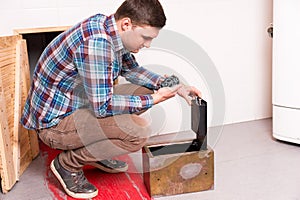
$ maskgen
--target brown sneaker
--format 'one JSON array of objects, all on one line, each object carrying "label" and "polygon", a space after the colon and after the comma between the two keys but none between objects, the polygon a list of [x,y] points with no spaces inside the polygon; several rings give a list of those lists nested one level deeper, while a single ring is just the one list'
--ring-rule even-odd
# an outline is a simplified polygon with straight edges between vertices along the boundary
[{"label": "brown sneaker", "polygon": [[57,157],[51,162],[50,168],[59,181],[68,195],[74,198],[78,198],[85,199],[96,197],[98,193],[98,189],[87,180],[82,170],[78,172],[71,172],[63,168],[60,164]]},{"label": "brown sneaker", "polygon": [[125,162],[118,160],[106,159],[108,160],[102,160],[97,162],[91,163],[88,164],[91,165],[101,170],[109,173],[113,173],[126,172],[128,169],[128,164]]}]

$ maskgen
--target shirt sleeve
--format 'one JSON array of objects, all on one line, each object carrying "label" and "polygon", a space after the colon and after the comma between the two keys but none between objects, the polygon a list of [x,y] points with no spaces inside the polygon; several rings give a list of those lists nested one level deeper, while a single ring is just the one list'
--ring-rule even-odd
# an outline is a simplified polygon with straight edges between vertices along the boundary
[{"label": "shirt sleeve", "polygon": [[82,81],[83,87],[90,105],[95,113],[96,117],[105,117],[120,114],[137,112],[151,107],[154,103],[151,95],[142,95],[138,96],[128,95],[113,95],[113,80],[112,65],[114,56],[113,47],[106,39],[100,38],[102,39],[92,39],[86,40],[83,44],[78,47],[74,57],[74,63],[78,69],[78,73]]},{"label": "shirt sleeve", "polygon": [[128,81],[137,85],[139,85],[147,87],[147,88],[156,90],[160,88],[160,84],[164,79],[165,78],[141,66],[139,66],[135,59],[135,58],[132,54],[128,53],[127,53],[123,55],[122,60],[122,68],[121,75]]}]

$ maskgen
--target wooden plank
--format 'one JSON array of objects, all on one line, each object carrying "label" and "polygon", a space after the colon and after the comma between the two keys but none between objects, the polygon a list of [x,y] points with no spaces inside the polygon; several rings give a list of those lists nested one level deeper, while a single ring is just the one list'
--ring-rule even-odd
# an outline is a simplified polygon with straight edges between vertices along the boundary
[{"label": "wooden plank", "polygon": [[[5,76],[2,76],[1,78],[4,85],[11,84],[10,87],[6,87],[5,89],[5,93],[9,92],[10,91],[14,92],[14,84],[11,83],[13,83],[12,80],[11,76],[9,75]],[[7,96],[9,96],[8,94]]]},{"label": "wooden plank", "polygon": [[14,33],[17,34],[21,35],[22,34],[38,33],[47,32],[58,32],[62,31],[61,32],[66,30],[70,28],[72,26],[61,26],[59,27],[46,27],[34,28],[18,29],[14,30]]},{"label": "wooden plank", "polygon": [[5,66],[11,65],[11,64],[15,63],[15,58],[10,58],[12,59],[7,59],[0,62],[0,64],[1,68]]},{"label": "wooden plank", "polygon": [[[30,73],[27,48],[26,40],[22,40],[21,47],[21,53],[22,57],[21,59],[22,63],[21,67],[21,71],[22,79],[21,77],[22,85],[22,100],[21,98],[22,106],[22,111],[25,104],[25,103],[28,93],[30,86]],[[30,145],[31,149],[31,153],[32,159],[36,157],[39,153],[39,149],[38,138],[36,133],[35,131],[24,130],[26,129],[22,127],[24,131],[28,131],[27,132],[29,136]]]},{"label": "wooden plank", "polygon": [[15,59],[15,53],[14,55],[15,52],[16,51],[8,53],[2,53],[2,56],[0,53],[0,63],[3,61],[8,60]]},{"label": "wooden plank", "polygon": [[13,57],[9,57],[11,58],[7,58],[0,61],[0,66],[3,67],[7,66],[8,65],[16,63],[15,62],[15,58]]},{"label": "wooden plank", "polygon": [[[28,57],[27,49],[26,40],[22,40],[21,46],[22,58],[21,57],[22,63],[21,67],[22,75],[22,83],[23,85],[22,90],[22,94],[27,98],[28,93],[30,86],[30,73]],[[25,105],[25,100],[24,103]]]},{"label": "wooden plank", "polygon": [[11,36],[1,37],[0,43],[0,47],[1,49],[6,48],[15,48],[15,44],[16,44],[18,40],[22,39],[22,36],[20,35],[13,35],[15,36]]},{"label": "wooden plank", "polygon": [[10,134],[9,127],[7,122],[6,113],[6,107],[5,103],[6,101],[3,95],[3,87],[1,79],[0,80],[0,132],[0,145],[1,163],[0,161],[2,171],[0,171],[1,177],[1,181],[2,189],[3,193],[7,193],[12,187],[16,181],[16,177],[14,171],[14,167],[11,143],[10,142]]},{"label": "wooden plank", "polygon": [[183,142],[195,139],[196,137],[196,133],[191,130],[186,130],[184,131],[183,131],[172,133],[165,134],[153,136],[149,138],[146,145],[153,145],[170,143],[174,143]]},{"label": "wooden plank", "polygon": [[[2,191],[5,193],[9,191],[17,180],[16,165],[14,161],[14,153],[13,149],[14,133],[14,114],[13,116],[14,111],[15,77],[14,78],[15,70],[15,59],[9,58],[10,59],[5,59],[0,63],[1,67],[0,88],[0,127],[0,139],[1,169],[0,173],[1,175],[1,181]],[[0,37],[0,47],[2,55],[6,52],[8,56],[12,53],[11,51],[16,48],[16,42],[22,37],[18,36],[10,36],[6,37]]]},{"label": "wooden plank", "polygon": [[20,125],[19,121],[21,114],[20,115],[21,109],[21,81],[21,41],[19,40],[17,41],[16,50],[16,54],[15,77],[15,81],[14,110],[14,124],[12,141],[13,153],[14,167],[17,179],[18,180],[19,179],[20,159],[20,152],[21,144],[19,147],[19,140],[20,134],[19,136],[20,130]]},{"label": "wooden plank", "polygon": [[16,63],[11,63],[13,64],[2,66],[0,64],[0,70],[1,74],[6,72],[9,71],[9,72],[13,70],[14,70],[15,64]]},{"label": "wooden plank", "polygon": [[[20,170],[19,168],[20,174],[24,174],[23,173],[27,168],[30,164],[32,160],[32,158],[31,154],[25,153],[27,154],[25,154],[21,157],[20,158],[20,163],[22,163],[22,165],[20,165]],[[30,150],[31,149],[27,150],[30,151]]]},{"label": "wooden plank", "polygon": [[40,151],[39,146],[39,144],[37,134],[36,132],[32,130],[28,130],[29,135],[30,139],[31,151],[32,155],[32,159],[33,159],[38,156]]},{"label": "wooden plank", "polygon": [[[14,87],[13,89],[14,85],[13,80],[12,81],[11,73],[8,74],[7,72],[5,75],[1,76],[1,77],[3,84],[11,84],[10,87],[8,87],[4,88],[8,90],[12,89],[14,92]],[[7,92],[6,90],[5,92]]]},{"label": "wooden plank", "polygon": [[14,73],[14,70],[13,70],[15,66],[16,65],[12,64],[10,65],[5,66],[1,67],[0,65],[0,77],[4,78],[5,77],[9,74]]},{"label": "wooden plank", "polygon": [[4,49],[0,49],[0,56],[1,58],[5,56],[10,55],[15,57],[16,56],[15,53],[15,48],[8,48]]},{"label": "wooden plank", "polygon": [[2,48],[0,50],[0,54],[1,56],[7,54],[14,54],[11,52],[15,52],[15,47],[13,46],[8,46],[10,47]]}]

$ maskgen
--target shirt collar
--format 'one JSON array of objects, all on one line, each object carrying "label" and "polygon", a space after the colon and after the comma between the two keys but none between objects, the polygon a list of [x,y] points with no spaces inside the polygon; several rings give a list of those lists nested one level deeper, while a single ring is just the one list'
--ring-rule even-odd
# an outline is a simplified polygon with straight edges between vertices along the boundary
[{"label": "shirt collar", "polygon": [[123,49],[125,50],[125,49],[122,42],[120,35],[119,35],[116,21],[114,15],[109,15],[111,16],[108,16],[105,23],[107,28],[106,28],[111,38],[116,51],[119,51]]}]

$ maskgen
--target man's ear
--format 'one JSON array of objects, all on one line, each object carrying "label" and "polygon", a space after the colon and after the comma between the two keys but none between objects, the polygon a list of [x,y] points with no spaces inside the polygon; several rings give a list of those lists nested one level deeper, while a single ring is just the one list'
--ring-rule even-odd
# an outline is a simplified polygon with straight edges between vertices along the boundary
[{"label": "man's ear", "polygon": [[122,31],[125,31],[133,29],[132,28],[132,22],[130,18],[126,17],[121,20],[121,25]]}]

